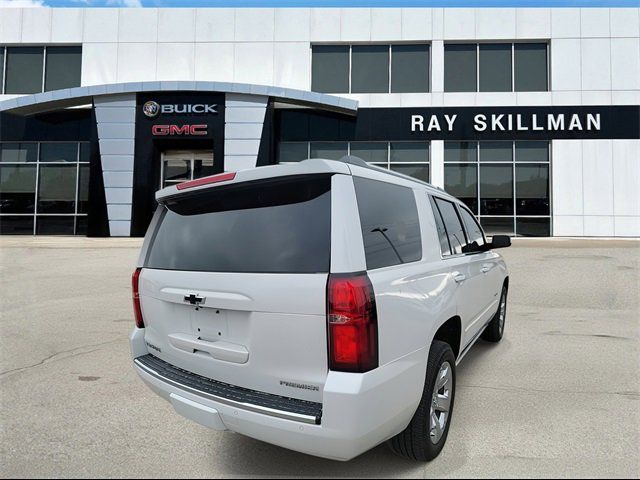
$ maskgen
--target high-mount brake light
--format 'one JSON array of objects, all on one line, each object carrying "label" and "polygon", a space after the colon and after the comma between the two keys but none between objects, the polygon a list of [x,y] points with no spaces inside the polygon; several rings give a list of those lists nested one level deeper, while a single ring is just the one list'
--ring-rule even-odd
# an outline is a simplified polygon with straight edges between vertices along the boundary
[{"label": "high-mount brake light", "polygon": [[200,178],[193,180],[180,183],[176,185],[177,189],[180,190],[221,182],[232,180],[235,178],[236,174],[235,172],[229,172],[227,173],[219,174]]},{"label": "high-mount brake light", "polygon": [[372,285],[366,273],[329,275],[327,287],[327,311],[329,354],[329,369],[335,371],[363,373],[378,367],[378,345],[377,314],[375,297]]}]

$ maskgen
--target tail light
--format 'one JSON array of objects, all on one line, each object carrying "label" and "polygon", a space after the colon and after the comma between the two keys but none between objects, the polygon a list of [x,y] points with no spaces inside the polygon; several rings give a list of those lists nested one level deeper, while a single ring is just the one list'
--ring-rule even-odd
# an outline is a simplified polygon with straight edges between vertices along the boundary
[{"label": "tail light", "polygon": [[337,371],[363,373],[376,368],[378,363],[377,312],[373,287],[366,273],[329,275],[327,287],[327,309],[329,356],[329,369]]},{"label": "tail light", "polygon": [[132,276],[132,291],[133,307],[135,319],[136,326],[139,328],[145,328],[144,323],[142,315],[139,292],[139,277],[141,273],[142,269],[138,267],[134,272]]}]

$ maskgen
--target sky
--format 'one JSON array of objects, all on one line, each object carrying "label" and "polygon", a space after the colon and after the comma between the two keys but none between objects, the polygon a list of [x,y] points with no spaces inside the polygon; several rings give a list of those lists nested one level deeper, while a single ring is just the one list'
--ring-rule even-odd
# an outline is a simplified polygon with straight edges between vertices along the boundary
[{"label": "sky", "polygon": [[39,7],[43,6],[56,7],[413,7],[541,7],[640,7],[640,0],[0,0],[0,7]]}]

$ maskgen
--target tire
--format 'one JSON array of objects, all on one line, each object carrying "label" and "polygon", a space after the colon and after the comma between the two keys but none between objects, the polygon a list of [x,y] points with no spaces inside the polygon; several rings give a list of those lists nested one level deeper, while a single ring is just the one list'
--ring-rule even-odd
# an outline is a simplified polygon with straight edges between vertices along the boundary
[{"label": "tire", "polygon": [[[388,441],[389,445],[395,453],[407,459],[419,461],[430,461],[438,456],[446,442],[453,411],[455,395],[455,382],[456,378],[455,365],[455,357],[451,348],[448,344],[440,341],[434,341],[430,350],[426,375],[425,384],[421,401],[413,418],[405,430]],[[436,379],[443,374],[445,363],[449,369],[446,375],[447,383],[438,390],[443,406],[447,403],[443,398],[448,392],[448,410],[444,419],[443,429],[440,422],[443,412],[432,412],[432,404],[434,400]],[[434,413],[439,421],[440,429],[433,429],[434,436],[432,439],[432,417]]]},{"label": "tire", "polygon": [[505,284],[502,288],[502,290],[498,310],[482,334],[481,338],[486,341],[496,343],[500,341],[503,337],[506,320],[507,306],[507,296],[508,290]]}]

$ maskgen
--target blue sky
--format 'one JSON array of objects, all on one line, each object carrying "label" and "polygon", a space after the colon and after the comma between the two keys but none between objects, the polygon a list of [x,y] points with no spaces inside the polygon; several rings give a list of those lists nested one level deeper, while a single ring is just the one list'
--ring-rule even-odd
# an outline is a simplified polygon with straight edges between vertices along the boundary
[{"label": "blue sky", "polygon": [[0,6],[18,6],[39,5],[55,7],[121,7],[125,6],[134,7],[140,6],[147,7],[300,7],[304,6],[323,7],[409,7],[413,6],[432,7],[515,7],[519,6],[538,7],[640,7],[640,0],[0,0]]}]

